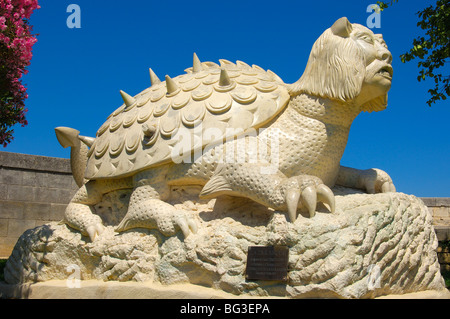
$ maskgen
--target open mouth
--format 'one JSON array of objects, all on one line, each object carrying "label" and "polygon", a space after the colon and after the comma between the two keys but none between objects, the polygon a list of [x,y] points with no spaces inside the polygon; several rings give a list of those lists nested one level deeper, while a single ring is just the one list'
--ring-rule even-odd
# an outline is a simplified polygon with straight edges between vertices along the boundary
[{"label": "open mouth", "polygon": [[388,66],[385,66],[378,71],[377,74],[379,74],[384,77],[391,80],[393,76],[393,69],[392,67],[387,65]]}]

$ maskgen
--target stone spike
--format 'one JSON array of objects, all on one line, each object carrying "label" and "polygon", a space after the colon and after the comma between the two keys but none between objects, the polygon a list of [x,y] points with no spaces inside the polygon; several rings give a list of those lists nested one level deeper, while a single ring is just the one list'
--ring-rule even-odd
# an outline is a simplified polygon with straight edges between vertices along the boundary
[{"label": "stone spike", "polygon": [[196,54],[197,53],[194,53],[193,64],[193,71],[194,73],[202,71],[203,69],[201,62]]},{"label": "stone spike", "polygon": [[166,80],[166,82],[167,94],[171,94],[178,90],[179,89],[177,85],[173,79],[171,79],[167,74],[165,78]]},{"label": "stone spike", "polygon": [[77,138],[78,138],[80,132],[77,130],[71,128],[65,127],[56,127],[55,130],[56,136],[59,142],[64,148],[71,147],[76,147],[78,144]]},{"label": "stone spike", "polygon": [[95,138],[83,136],[78,136],[78,137],[83,143],[89,147],[93,147],[92,146],[95,140]]},{"label": "stone spike", "polygon": [[227,72],[223,67],[221,70],[221,71],[219,83],[220,86],[227,86],[231,84],[231,81]]},{"label": "stone spike", "polygon": [[162,82],[160,80],[151,68],[149,69],[151,84],[152,86],[158,84]]},{"label": "stone spike", "polygon": [[131,106],[136,100],[132,97],[123,91],[121,89],[120,93],[122,97],[122,99],[123,99],[126,106],[127,107]]}]

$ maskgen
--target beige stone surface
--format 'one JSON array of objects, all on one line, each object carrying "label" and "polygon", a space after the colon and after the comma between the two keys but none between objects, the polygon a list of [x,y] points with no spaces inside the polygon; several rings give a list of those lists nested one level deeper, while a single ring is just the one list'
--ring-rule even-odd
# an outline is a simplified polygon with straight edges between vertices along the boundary
[{"label": "beige stone surface", "polygon": [[450,291],[448,290],[443,290],[441,291],[427,291],[412,293],[407,294],[403,295],[390,295],[378,297],[377,299],[450,299]]},{"label": "beige stone surface", "polygon": [[8,285],[0,283],[0,298],[40,299],[223,299],[238,298],[237,296],[209,288],[184,284],[165,286],[148,282],[106,282],[94,280],[81,281],[79,288],[69,288],[66,281],[62,280],[54,280],[41,283],[18,285]]},{"label": "beige stone surface", "polygon": [[[55,280],[42,283],[19,285],[8,285],[0,282],[0,298],[39,299],[243,299],[262,299],[266,300],[268,297],[259,297],[244,295],[238,296],[210,288],[185,284],[165,286],[147,282],[107,282],[92,280],[86,281],[82,281],[79,288],[68,288],[66,281],[59,281]],[[450,299],[450,293],[447,289],[442,291],[425,291],[400,295],[390,295],[377,297],[377,299]],[[280,297],[269,297],[271,298],[282,298]]]},{"label": "beige stone surface", "polygon": [[[80,280],[121,281],[143,282],[166,286],[185,284],[205,287],[239,296],[271,296],[293,298],[373,298],[385,295],[404,294],[429,290],[440,291],[445,290],[436,253],[438,242],[433,228],[431,215],[423,202],[416,197],[399,193],[391,193],[370,195],[354,190],[337,187],[333,189],[336,195],[336,213],[332,214],[322,205],[314,218],[300,216],[295,223],[287,222],[287,214],[274,211],[246,199],[225,197],[207,202],[196,202],[193,189],[177,189],[177,200],[172,202],[175,207],[185,210],[199,225],[199,231],[184,239],[182,235],[165,237],[158,230],[135,229],[117,234],[111,225],[92,243],[88,238],[62,224],[52,224],[36,228],[25,233],[21,238],[7,264],[5,278],[9,284],[71,279],[76,266]],[[246,281],[245,273],[248,246],[266,246],[283,245],[289,247],[289,262],[288,283],[265,281]],[[126,214],[126,196],[119,191],[115,196],[111,192],[101,204],[105,214],[113,207]]]}]

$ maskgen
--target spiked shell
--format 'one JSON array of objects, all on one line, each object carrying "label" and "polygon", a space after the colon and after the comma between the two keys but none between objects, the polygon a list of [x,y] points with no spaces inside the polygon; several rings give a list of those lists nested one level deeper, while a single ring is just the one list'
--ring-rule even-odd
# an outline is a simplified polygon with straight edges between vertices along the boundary
[{"label": "spiked shell", "polygon": [[[172,78],[166,76],[166,81],[161,82],[150,68],[152,86],[134,97],[121,91],[124,104],[112,113],[98,131],[94,142],[89,150],[86,174],[87,179],[115,178],[132,175],[139,171],[173,161],[172,150],[179,139],[177,132],[188,132],[192,138],[192,151],[225,139],[228,132],[246,131],[251,128],[258,129],[271,120],[285,108],[289,100],[289,94],[282,80],[270,70],[266,71],[255,65],[251,67],[238,60],[236,64],[226,60],[220,60],[220,66],[212,62],[200,62],[194,54],[194,66],[186,70],[187,74]],[[220,133],[209,138],[194,139],[194,135],[199,135],[199,129],[203,134],[209,127]]]}]

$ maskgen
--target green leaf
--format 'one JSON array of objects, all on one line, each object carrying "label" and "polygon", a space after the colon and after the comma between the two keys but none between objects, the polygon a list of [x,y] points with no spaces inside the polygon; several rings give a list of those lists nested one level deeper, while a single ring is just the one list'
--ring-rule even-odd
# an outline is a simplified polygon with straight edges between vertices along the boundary
[{"label": "green leaf", "polygon": [[[412,45],[408,52],[400,55],[401,62],[404,63],[415,59],[419,59],[418,65],[419,71],[417,78],[419,82],[426,80],[427,77],[432,78],[437,88],[428,90],[431,98],[426,102],[430,106],[440,100],[444,100],[450,96],[450,76],[444,76],[438,72],[439,68],[447,66],[450,59],[450,0],[437,0],[435,5],[431,5],[417,12],[419,19],[417,26],[425,31],[425,36],[421,36],[417,37],[412,40]],[[390,3],[382,2],[388,7],[399,0],[392,0]]]}]

